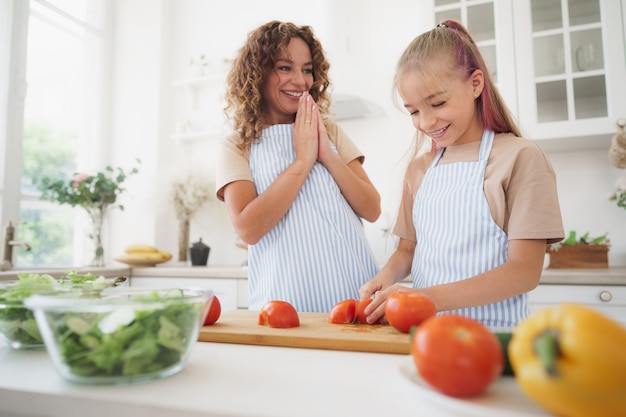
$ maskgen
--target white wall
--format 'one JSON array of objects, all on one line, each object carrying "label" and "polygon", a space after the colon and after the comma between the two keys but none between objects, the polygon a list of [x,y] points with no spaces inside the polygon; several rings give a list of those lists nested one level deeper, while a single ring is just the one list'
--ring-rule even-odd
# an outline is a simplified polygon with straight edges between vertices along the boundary
[{"label": "white wall", "polygon": [[[311,25],[324,46],[331,64],[331,76],[335,93],[357,95],[378,108],[381,113],[375,117],[342,121],[342,125],[366,155],[365,168],[383,196],[383,215],[375,224],[366,224],[366,230],[379,262],[385,262],[395,242],[384,233],[392,224],[398,202],[405,155],[412,143],[413,129],[409,119],[393,106],[391,99],[391,81],[396,60],[410,40],[430,25],[429,10],[420,10],[420,2],[412,0],[345,0],[337,1],[267,0],[260,5],[255,0],[233,0],[222,2],[203,0],[117,0],[116,27],[113,132],[114,154],[117,160],[128,161],[131,155],[138,155],[144,162],[125,212],[113,217],[111,252],[120,254],[125,244],[136,242],[151,243],[176,253],[177,249],[177,222],[167,196],[169,179],[186,166],[199,164],[210,172],[214,163],[215,140],[175,144],[170,137],[175,128],[180,98],[172,86],[172,80],[192,76],[195,70],[189,65],[190,59],[204,53],[211,57],[217,68],[224,58],[231,59],[250,31],[259,25],[273,19]],[[623,173],[608,164],[608,147],[589,151],[550,151],[549,155],[556,169],[565,228],[598,235],[609,231],[613,244],[609,259],[612,266],[626,266],[626,212],[607,200],[616,179]],[[236,238],[222,203],[214,203],[203,208],[192,221],[191,240],[196,241],[200,237],[212,248],[209,265],[238,265],[245,261],[245,252],[235,247]]]}]

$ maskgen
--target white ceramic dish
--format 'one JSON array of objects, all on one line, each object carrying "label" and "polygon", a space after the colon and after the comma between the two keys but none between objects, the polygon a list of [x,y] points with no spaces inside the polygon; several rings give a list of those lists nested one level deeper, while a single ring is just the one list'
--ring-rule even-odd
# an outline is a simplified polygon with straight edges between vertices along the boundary
[{"label": "white ceramic dish", "polygon": [[401,364],[400,373],[416,387],[416,393],[421,399],[434,403],[450,412],[460,416],[493,417],[534,417],[553,416],[549,412],[533,401],[521,391],[515,379],[509,376],[502,376],[489,387],[487,391],[477,397],[469,398],[454,398],[441,393],[428,385],[420,376],[416,369],[411,355]]}]

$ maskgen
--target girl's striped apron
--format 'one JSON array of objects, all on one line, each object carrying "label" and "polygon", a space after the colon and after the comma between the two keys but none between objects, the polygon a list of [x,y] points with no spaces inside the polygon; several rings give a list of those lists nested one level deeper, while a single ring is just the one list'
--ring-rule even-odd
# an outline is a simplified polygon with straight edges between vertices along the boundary
[{"label": "girl's striped apron", "polygon": [[[480,274],[507,262],[508,235],[494,222],[483,190],[485,170],[494,139],[494,133],[486,130],[482,136],[478,162],[460,162],[438,165],[445,148],[439,150],[426,173],[415,199],[413,213],[413,221],[416,229],[417,243],[411,270],[414,287],[421,288],[458,281]],[[486,325],[513,327],[529,315],[526,293],[496,303],[446,312],[472,317]]]},{"label": "girl's striped apron", "polygon": [[[281,300],[291,302],[299,312],[328,312],[338,302],[349,298],[357,299],[360,286],[378,273],[378,266],[367,242],[362,223],[342,194],[332,176],[321,163],[316,162],[290,209],[274,228],[256,244],[249,246],[248,263],[249,309],[258,310],[268,301]],[[280,124],[264,129],[261,141],[252,145],[250,157],[250,166],[257,194],[264,192],[273,182],[295,159],[292,124]]]}]

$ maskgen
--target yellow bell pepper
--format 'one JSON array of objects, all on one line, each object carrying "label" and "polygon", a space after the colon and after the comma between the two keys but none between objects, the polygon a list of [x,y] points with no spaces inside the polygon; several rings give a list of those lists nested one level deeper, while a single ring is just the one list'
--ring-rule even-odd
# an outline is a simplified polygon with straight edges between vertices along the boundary
[{"label": "yellow bell pepper", "polygon": [[585,306],[573,304],[562,304],[537,312],[518,325],[509,344],[508,352],[518,385],[525,394],[552,413],[564,417],[611,417],[626,416],[626,328],[602,314]]}]

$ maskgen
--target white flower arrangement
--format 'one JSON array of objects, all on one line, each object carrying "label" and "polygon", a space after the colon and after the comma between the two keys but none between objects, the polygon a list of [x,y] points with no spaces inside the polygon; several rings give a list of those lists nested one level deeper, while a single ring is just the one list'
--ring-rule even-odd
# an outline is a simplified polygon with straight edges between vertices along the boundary
[{"label": "white flower arrangement", "polygon": [[174,207],[178,221],[184,221],[189,220],[200,207],[214,198],[213,193],[213,182],[208,176],[198,172],[190,171],[173,180],[171,186],[171,201]]}]

